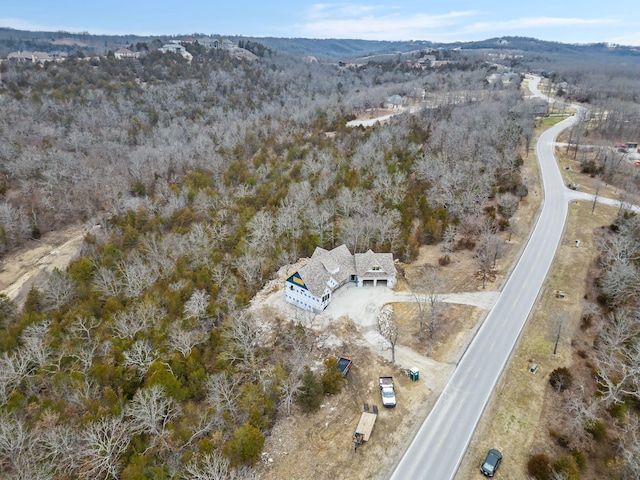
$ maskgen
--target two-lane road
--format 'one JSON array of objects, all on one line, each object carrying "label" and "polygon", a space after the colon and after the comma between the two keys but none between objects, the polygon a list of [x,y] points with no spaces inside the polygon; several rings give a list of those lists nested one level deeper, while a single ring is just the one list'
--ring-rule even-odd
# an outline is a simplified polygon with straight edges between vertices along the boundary
[{"label": "two-lane road", "polygon": [[[576,120],[570,117],[544,132],[537,143],[537,150],[544,190],[543,206],[538,220],[520,259],[506,283],[494,307],[484,321],[453,374],[448,384],[397,466],[391,480],[442,480],[453,479],[485,407],[514,347],[540,291],[562,236],[568,209],[565,187],[553,153],[555,137]],[[536,79],[532,85],[532,91],[538,94]]]}]

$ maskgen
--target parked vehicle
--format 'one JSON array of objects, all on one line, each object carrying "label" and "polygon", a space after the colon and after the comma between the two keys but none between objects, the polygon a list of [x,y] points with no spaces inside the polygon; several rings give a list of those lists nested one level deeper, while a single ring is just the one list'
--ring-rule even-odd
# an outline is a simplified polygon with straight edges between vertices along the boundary
[{"label": "parked vehicle", "polygon": [[495,449],[490,449],[487,454],[485,459],[480,469],[480,470],[485,476],[492,477],[494,476],[502,460],[502,456],[501,452]]},{"label": "parked vehicle", "polygon": [[342,374],[342,375],[346,377],[353,365],[353,363],[350,357],[341,357],[338,359],[338,363],[337,367],[338,369]]},{"label": "parked vehicle", "polygon": [[379,377],[379,383],[382,399],[383,406],[387,408],[392,408],[396,406],[396,402],[394,385],[393,378],[389,376],[385,377]]},{"label": "parked vehicle", "polygon": [[359,422],[353,435],[352,441],[354,442],[354,451],[356,451],[359,446],[368,441],[373,430],[378,412],[378,407],[374,405],[371,413],[369,410],[369,406],[366,402],[364,405],[364,411],[361,415]]}]

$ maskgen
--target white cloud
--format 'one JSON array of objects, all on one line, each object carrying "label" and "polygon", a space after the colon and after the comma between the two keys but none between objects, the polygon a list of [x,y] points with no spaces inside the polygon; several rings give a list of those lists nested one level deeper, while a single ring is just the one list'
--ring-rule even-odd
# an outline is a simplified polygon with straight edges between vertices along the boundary
[{"label": "white cloud", "polygon": [[610,43],[627,46],[640,46],[640,32],[635,31],[632,33],[626,34],[622,34],[609,39],[608,42]]},{"label": "white cloud", "polygon": [[465,28],[465,32],[502,32],[517,31],[535,28],[554,28],[587,27],[609,27],[623,24],[621,19],[609,17],[595,19],[591,19],[571,17],[567,18],[559,17],[526,17],[511,20],[491,22],[481,22],[470,24]]},{"label": "white cloud", "polygon": [[462,25],[464,19],[478,14],[478,11],[469,11],[451,12],[439,15],[430,15],[422,13],[401,11],[395,6],[371,6],[356,4],[341,5],[333,4],[316,4],[308,12],[306,22],[295,26],[302,36],[320,38],[354,38],[376,40],[404,40],[424,38],[433,39],[437,34],[437,30]]},{"label": "white cloud", "polygon": [[62,30],[59,28],[53,28],[49,26],[38,25],[21,19],[13,18],[6,18],[0,17],[0,26],[8,28],[12,28],[17,30],[38,31],[53,31]]}]

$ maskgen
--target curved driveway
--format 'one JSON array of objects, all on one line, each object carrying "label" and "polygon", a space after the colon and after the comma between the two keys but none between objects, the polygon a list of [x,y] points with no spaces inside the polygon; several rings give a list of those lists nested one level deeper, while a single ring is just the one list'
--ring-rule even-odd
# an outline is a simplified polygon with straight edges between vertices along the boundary
[{"label": "curved driveway", "polygon": [[[573,124],[575,118],[571,117],[546,130],[537,141],[537,153],[543,183],[544,197],[541,213],[523,253],[491,311],[488,315],[459,363],[448,384],[394,471],[391,480],[416,480],[420,479],[439,480],[453,479],[479,420],[495,386],[506,364],[540,291],[562,236],[568,209],[566,190],[554,156],[554,140],[560,132]],[[541,95],[536,89],[539,78],[530,83],[533,94]]]}]

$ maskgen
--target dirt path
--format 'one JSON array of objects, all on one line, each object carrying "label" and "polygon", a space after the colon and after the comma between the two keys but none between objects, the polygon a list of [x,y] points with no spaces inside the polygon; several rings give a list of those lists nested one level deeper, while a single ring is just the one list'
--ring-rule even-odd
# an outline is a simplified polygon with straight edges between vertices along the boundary
[{"label": "dirt path", "polygon": [[19,250],[10,253],[0,260],[0,292],[5,294],[20,306],[23,302],[28,292],[34,284],[38,285],[46,280],[46,274],[57,268],[64,269],[79,253],[87,229],[81,225],[75,225],[58,232],[50,232],[38,240],[32,240]]}]

